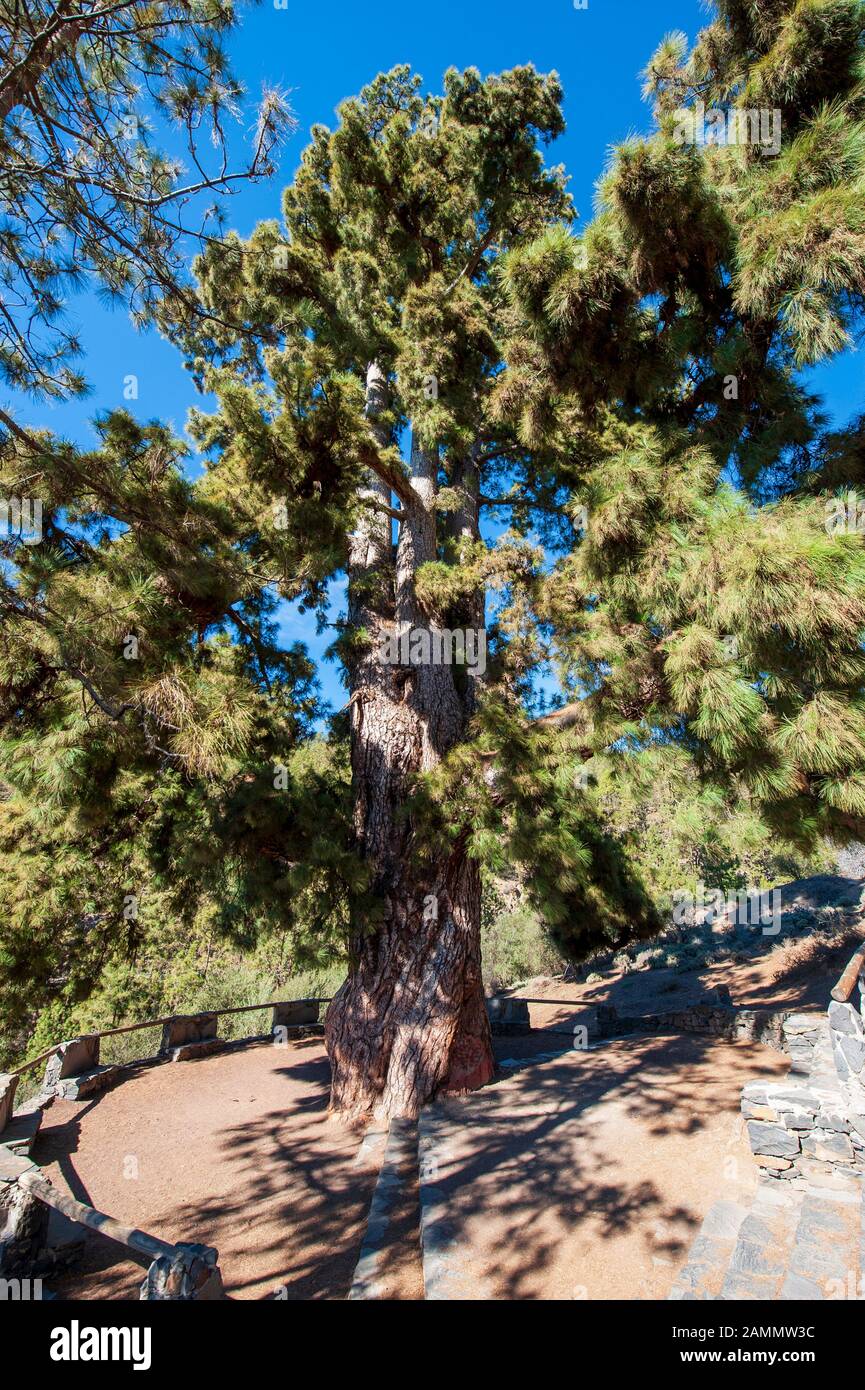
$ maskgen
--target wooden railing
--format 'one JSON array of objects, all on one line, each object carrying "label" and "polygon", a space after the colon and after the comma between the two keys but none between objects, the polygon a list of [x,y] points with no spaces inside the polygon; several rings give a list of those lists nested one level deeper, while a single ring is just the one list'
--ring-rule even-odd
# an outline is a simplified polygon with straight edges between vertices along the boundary
[{"label": "wooden railing", "polygon": [[[188,1017],[195,1017],[201,1015],[216,1017],[255,1012],[262,1010],[299,1005],[326,1004],[332,1001],[330,997],[267,1001],[257,1004],[217,1009],[202,1009]],[[163,1027],[181,1016],[173,1014],[167,1016],[89,1033],[87,1037],[107,1038],[158,1027]],[[12,1076],[22,1076],[37,1066],[47,1061],[64,1045],[61,1041],[5,1074]]]},{"label": "wooden railing", "polygon": [[0,1275],[4,1280],[30,1278],[47,1254],[43,1242],[47,1236],[48,1213],[42,1208],[52,1208],[69,1220],[120,1245],[131,1259],[148,1267],[140,1296],[143,1300],[198,1301],[225,1297],[216,1248],[183,1242],[172,1244],[126,1224],[60,1191],[29,1162],[0,1148],[0,1206],[4,1220],[4,1242],[0,1243]]},{"label": "wooden railing", "polygon": [[836,985],[831,992],[831,998],[836,1002],[845,1003],[849,1000],[860,977],[865,971],[865,943],[862,943],[854,953]]},{"label": "wooden railing", "polygon": [[[37,1267],[47,1220],[43,1207],[53,1208],[75,1223],[106,1236],[149,1265],[141,1296],[146,1299],[197,1300],[223,1297],[217,1250],[203,1245],[165,1242],[58,1191],[21,1153],[0,1144],[0,1226],[5,1238],[0,1244],[0,1277],[19,1277]],[[145,1020],[95,1032],[55,1044],[9,1073],[0,1074],[0,1133],[9,1134],[16,1119],[13,1109],[16,1090],[21,1076],[61,1054],[59,1062],[46,1069],[46,1089],[41,1101],[47,1103],[67,1085],[101,1085],[117,1068],[98,1066],[101,1039],[162,1027],[163,1035],[159,1053],[154,1058],[141,1058],[130,1066],[139,1066],[165,1056],[182,1056],[187,1048],[173,1047],[172,1034],[178,1031],[186,1043],[188,1024],[201,1039],[187,1044],[188,1050],[241,1043],[254,1039],[219,1040],[215,1036],[216,1018],[273,1010],[274,1033],[284,1022],[289,1029],[291,1011],[316,1006],[315,1019],[320,1005],[331,1002],[327,997],[265,1001],[265,1002]],[[30,1113],[38,1120],[40,1107]],[[33,1126],[31,1141],[39,1127]],[[53,1066],[57,1074],[48,1078]]]},{"label": "wooden railing", "polygon": [[38,1172],[30,1170],[21,1174],[17,1184],[39,1201],[59,1212],[72,1221],[99,1233],[118,1243],[135,1255],[141,1256],[148,1262],[161,1258],[171,1258],[175,1250],[173,1245],[138,1229],[126,1226],[115,1219],[59,1191]]}]

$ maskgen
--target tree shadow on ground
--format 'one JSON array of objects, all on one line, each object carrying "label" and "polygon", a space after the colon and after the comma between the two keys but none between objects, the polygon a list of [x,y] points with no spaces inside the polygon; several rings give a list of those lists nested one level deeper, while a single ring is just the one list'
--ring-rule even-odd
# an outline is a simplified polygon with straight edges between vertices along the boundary
[{"label": "tree shadow on ground", "polygon": [[[497,1040],[498,1054],[518,1063],[483,1091],[433,1107],[446,1132],[438,1185],[476,1280],[470,1298],[487,1286],[493,1298],[531,1299],[562,1296],[562,1282],[592,1287],[611,1283],[603,1267],[606,1247],[632,1263],[618,1281],[619,1297],[655,1296],[670,1267],[681,1260],[712,1194],[725,1144],[736,1160],[752,1163],[739,1133],[738,1096],[745,1079],[785,1071],[787,1062],[764,1048],[698,1036],[630,1036],[581,1053],[549,1033]],[[216,1110],[214,1129],[205,1135],[180,1087],[171,1119],[171,1153],[188,1153],[171,1185],[136,1191],[134,1212],[113,1212],[168,1240],[193,1240],[216,1246],[228,1295],[250,1298],[344,1299],[358,1258],[378,1168],[360,1153],[360,1135],[327,1115],[329,1068],[321,1043],[291,1044],[277,1060],[270,1049],[248,1053],[242,1095],[260,1096],[259,1109],[243,1118]],[[83,1284],[70,1278],[58,1292],[87,1297],[136,1297],[142,1271],[119,1260],[112,1266],[103,1244],[98,1257],[91,1252]],[[395,1214],[393,1256],[384,1268],[396,1285],[392,1297],[415,1297],[417,1245],[415,1197],[408,1192],[404,1208]],[[97,1107],[89,1105],[67,1124],[51,1130],[51,1153],[71,1188],[90,1200],[75,1161],[82,1126]],[[122,1142],[153,1156],[153,1100],[143,1091]],[[207,1075],[198,1067],[178,1075],[199,1087]],[[542,1063],[531,1059],[540,1049],[557,1054]],[[284,1105],[273,1105],[274,1079],[280,1097],[284,1081]],[[89,1185],[99,1187],[92,1167]]]},{"label": "tree shadow on ground", "polygon": [[[651,1295],[652,1278],[659,1272],[668,1285],[711,1201],[724,1192],[719,1170],[725,1158],[750,1165],[738,1114],[738,1092],[749,1076],[784,1071],[786,1064],[761,1048],[690,1035],[629,1037],[583,1053],[562,1047],[557,1056],[539,1063],[527,1060],[540,1039],[507,1039],[512,1059],[524,1040],[523,1065],[481,1093],[440,1103],[431,1117],[433,1172],[427,1176],[440,1194],[451,1230],[456,1275],[495,1298],[527,1299],[566,1295],[568,1251],[587,1251],[584,1267],[574,1255],[572,1286],[616,1287],[602,1296],[631,1298]],[[619,1246],[610,1259],[625,1265],[618,1272],[605,1268],[605,1242]],[[693,1192],[693,1176],[702,1170],[702,1200]],[[719,1135],[729,1147],[719,1153]]]},{"label": "tree shadow on ground", "polygon": [[[362,1134],[334,1123],[327,1115],[329,1067],[320,1042],[289,1044],[275,1066],[272,1048],[249,1052],[248,1092],[263,1096],[264,1075],[256,1058],[266,1067],[270,1095],[285,1080],[285,1106],[251,1114],[242,1120],[218,1114],[215,1132],[202,1137],[189,1108],[179,1103],[159,1128],[161,1138],[168,1124],[177,1153],[202,1151],[202,1162],[213,1163],[211,1188],[181,1163],[167,1202],[164,1188],[136,1184],[122,1218],[167,1240],[190,1240],[216,1246],[227,1292],[241,1297],[340,1298],[346,1295],[358,1255],[377,1171],[367,1162],[356,1162]],[[98,1236],[87,1246],[78,1293],[74,1274],[60,1281],[60,1296],[136,1297],[142,1272],[122,1258],[124,1253]],[[93,1107],[49,1131],[41,1162],[56,1163],[70,1189],[82,1200],[95,1205],[76,1162],[81,1130]],[[121,1143],[141,1157],[142,1172],[153,1167],[153,1104],[145,1090],[139,1093],[140,1115],[134,1114]],[[200,1065],[181,1073],[198,1090],[207,1079]],[[185,1087],[174,1098],[181,1102]]]}]

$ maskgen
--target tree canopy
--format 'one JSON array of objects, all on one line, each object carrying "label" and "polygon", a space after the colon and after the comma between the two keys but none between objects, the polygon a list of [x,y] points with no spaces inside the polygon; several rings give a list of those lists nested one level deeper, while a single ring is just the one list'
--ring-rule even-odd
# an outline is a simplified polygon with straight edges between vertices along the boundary
[{"label": "tree canopy", "polygon": [[[15,907],[2,926],[0,970],[39,997],[90,989],[106,957],[135,945],[124,901],[191,920],[202,911],[244,938],[276,926],[322,956],[379,929],[387,877],[365,848],[362,722],[373,700],[418,715],[417,755],[388,783],[400,852],[421,866],[458,851],[493,871],[520,865],[529,895],[562,950],[573,957],[658,930],[657,892],[635,850],[640,818],[614,834],[607,811],[619,779],[628,804],[653,770],[756,835],[803,847],[865,833],[865,564],[854,494],[863,468],[863,420],[831,430],[801,371],[854,343],[861,330],[863,284],[863,6],[853,0],[722,2],[693,47],[678,33],[664,40],[645,72],[656,126],[616,149],[600,182],[595,217],[577,230],[563,170],[546,162],[543,148],[563,130],[559,79],[524,66],[494,77],[450,70],[433,96],[405,66],[384,74],[340,107],[335,129],[315,128],[276,220],[205,243],[196,262],[197,303],[170,294],[152,303],[218,407],[190,422],[207,471],[190,483],[182,445],[160,424],[106,416],[91,454],[42,435],[5,440],[0,494],[43,498],[42,543],[7,538],[0,601],[0,759],[10,794],[0,809],[0,879]],[[334,636],[350,694],[322,743],[313,669],[302,650],[279,648],[274,617],[280,599],[326,617],[329,585],[349,569],[349,604]],[[429,629],[485,629],[488,657],[481,681],[458,663],[433,700],[413,670],[384,671],[377,639],[405,619]],[[537,670],[548,661],[557,673],[562,707],[537,717]],[[701,141],[698,120],[724,136]]]},{"label": "tree canopy", "polygon": [[[75,364],[84,347],[64,311],[71,292],[92,287],[109,299],[127,303],[138,326],[154,323],[156,314],[194,316],[201,311],[187,275],[190,249],[209,237],[218,242],[225,215],[224,200],[238,180],[272,177],[276,150],[292,119],[283,93],[272,90],[262,93],[252,151],[244,169],[230,164],[228,129],[244,94],[227,61],[225,39],[237,22],[232,0],[122,0],[105,6],[96,0],[4,0],[0,7],[0,188],[3,212],[0,228],[0,379],[17,390],[56,399],[86,391],[87,381]],[[0,416],[8,430],[16,423]]]}]

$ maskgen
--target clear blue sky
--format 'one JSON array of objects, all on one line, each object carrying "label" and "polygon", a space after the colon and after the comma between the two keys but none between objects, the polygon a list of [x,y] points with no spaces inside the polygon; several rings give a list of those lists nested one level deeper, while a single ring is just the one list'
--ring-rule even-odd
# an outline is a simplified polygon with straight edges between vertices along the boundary
[{"label": "clear blue sky", "polygon": [[[287,88],[300,126],[283,151],[281,170],[271,184],[246,187],[231,201],[229,223],[245,236],[259,219],[279,217],[281,187],[289,182],[313,123],[334,124],[334,107],[382,71],[407,62],[435,92],[447,67],[477,66],[484,74],[531,62],[541,71],[557,70],[564,86],[567,133],[547,151],[551,163],[564,163],[571,177],[570,188],[582,219],[591,218],[595,182],[603,169],[611,147],[632,133],[650,128],[650,110],[641,99],[639,74],[665,32],[682,28],[692,39],[708,17],[700,0],[589,0],[587,9],[576,9],[572,0],[497,0],[438,0],[431,6],[406,0],[381,0],[363,6],[338,0],[316,5],[289,0],[283,10],[266,0],[257,8],[242,8],[243,24],[231,47],[235,69],[255,102],[264,84]],[[94,442],[89,421],[96,410],[124,406],[141,419],[162,418],[182,433],[187,411],[197,398],[176,349],[153,333],[136,334],[123,309],[105,310],[92,296],[83,296],[70,305],[70,316],[79,323],[87,355],[81,366],[94,388],[89,399],[49,406],[16,400],[8,393],[4,402],[21,418],[85,445]],[[839,424],[862,406],[862,359],[853,354],[812,374],[813,385],[826,395],[827,408]],[[316,636],[312,620],[286,612],[283,625],[285,639],[303,638],[318,657],[331,638]],[[333,669],[322,669],[323,692],[337,706],[345,700]],[[123,400],[124,376],[138,376],[138,401]]]}]

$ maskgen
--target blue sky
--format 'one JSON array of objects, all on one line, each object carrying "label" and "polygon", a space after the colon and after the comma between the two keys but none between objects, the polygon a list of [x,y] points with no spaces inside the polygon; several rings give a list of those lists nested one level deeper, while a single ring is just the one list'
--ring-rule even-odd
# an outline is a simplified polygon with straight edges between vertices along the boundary
[{"label": "blue sky", "polygon": [[[595,183],[606,164],[611,147],[632,133],[650,128],[650,109],[641,99],[639,74],[665,32],[682,28],[692,39],[708,17],[699,0],[589,0],[586,9],[577,9],[572,0],[502,0],[492,5],[474,0],[437,0],[432,6],[407,0],[380,0],[366,7],[340,0],[314,6],[288,0],[285,9],[265,0],[258,8],[242,8],[243,26],[230,45],[234,65],[254,104],[264,84],[289,89],[299,128],[284,149],[279,174],[267,185],[246,186],[230,201],[229,224],[245,236],[259,219],[279,217],[281,189],[290,180],[313,123],[334,124],[334,108],[382,71],[404,62],[420,73],[428,90],[437,91],[446,68],[475,66],[485,73],[531,62],[541,71],[557,70],[564,86],[566,134],[547,151],[551,163],[564,163],[571,177],[570,188],[582,220],[591,218]],[[81,365],[94,389],[88,399],[49,406],[16,399],[9,392],[1,402],[21,418],[85,445],[94,443],[90,420],[96,410],[123,406],[142,419],[162,418],[182,432],[189,405],[200,402],[175,348],[154,333],[136,334],[123,309],[107,310],[91,295],[71,303],[69,316],[79,324],[87,355]],[[862,406],[862,368],[860,356],[852,354],[810,375],[813,385],[824,394],[830,415],[840,424]],[[318,657],[332,635],[316,636],[312,619],[285,612],[283,628],[285,639],[303,638]],[[323,693],[337,706],[345,701],[334,668],[322,667]],[[138,400],[124,400],[124,378],[132,373],[138,378]],[[253,116],[250,109],[241,128],[248,135]]]}]

